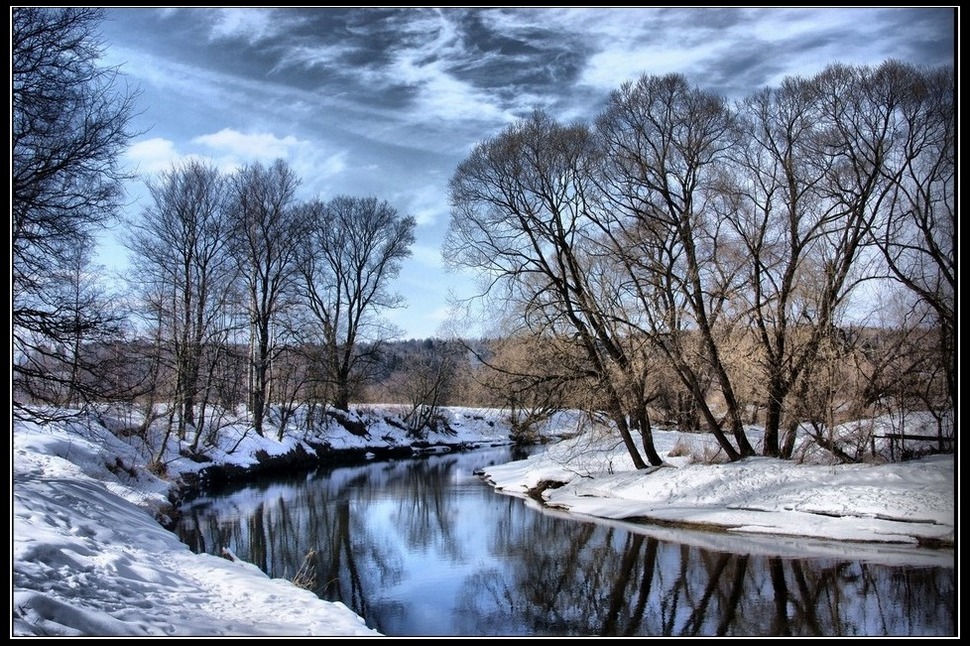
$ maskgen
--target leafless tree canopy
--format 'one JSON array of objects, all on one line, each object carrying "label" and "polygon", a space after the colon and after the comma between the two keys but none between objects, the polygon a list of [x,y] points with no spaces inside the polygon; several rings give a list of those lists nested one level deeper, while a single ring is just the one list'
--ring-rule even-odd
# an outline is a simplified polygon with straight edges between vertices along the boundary
[{"label": "leafless tree canopy", "polygon": [[668,397],[671,372],[707,425],[730,460],[754,454],[744,421],[765,411],[764,454],[790,456],[798,423],[825,415],[809,405],[818,380],[838,377],[829,368],[833,356],[850,357],[853,335],[845,333],[846,312],[860,284],[890,276],[920,299],[934,315],[947,385],[946,395],[931,406],[944,409],[955,402],[954,349],[955,232],[952,70],[923,70],[890,60],[876,68],[833,65],[812,78],[790,78],[732,105],[677,75],[643,77],[614,91],[594,127],[561,124],[539,111],[480,144],[456,170],[451,185],[453,212],[445,255],[454,265],[474,269],[483,277],[484,296],[517,306],[523,332],[583,347],[587,360],[577,374],[596,375],[610,402],[598,404],[609,410],[636,464],[643,466],[628,430],[639,428],[650,463],[659,463],[652,453],[648,404]]},{"label": "leafless tree canopy", "polygon": [[302,214],[308,230],[300,256],[301,288],[318,330],[317,336],[324,348],[323,362],[327,381],[334,386],[333,403],[342,410],[348,410],[352,383],[357,380],[379,347],[372,345],[367,353],[361,352],[361,341],[382,339],[385,335],[377,315],[383,310],[401,306],[401,299],[391,291],[389,283],[397,276],[402,261],[410,255],[414,237],[415,219],[409,216],[401,216],[386,202],[380,202],[375,198],[359,198],[339,196],[326,203],[315,201],[305,205]]},{"label": "leafless tree canopy", "polygon": [[133,282],[144,304],[146,317],[157,330],[156,361],[167,364],[173,381],[165,389],[160,382],[153,386],[154,394],[170,402],[169,431],[175,425],[179,439],[184,439],[189,426],[196,426],[195,444],[202,435],[207,410],[215,397],[217,370],[234,327],[238,325],[239,300],[237,286],[238,266],[232,255],[228,179],[209,163],[193,160],[177,164],[147,184],[152,201],[138,220],[132,224],[128,244],[132,252]]},{"label": "leafless tree canopy", "polygon": [[250,329],[250,351],[249,404],[257,434],[262,435],[267,406],[271,395],[271,364],[279,349],[280,323],[281,314],[294,290],[300,239],[304,233],[303,224],[297,209],[296,193],[300,180],[289,166],[280,159],[267,167],[259,163],[248,165],[235,174],[232,180],[230,215],[232,223],[232,250],[244,285]]},{"label": "leafless tree canopy", "polygon": [[[443,253],[450,264],[478,272],[482,300],[512,321],[503,338],[464,353],[433,345],[409,365],[389,368],[381,346],[395,333],[380,316],[403,303],[391,287],[414,242],[416,221],[373,196],[299,200],[300,179],[287,162],[253,163],[226,175],[209,162],[183,161],[148,182],[151,202],[129,228],[131,284],[140,304],[139,339],[125,340],[124,318],[95,279],[89,253],[95,229],[114,218],[121,194],[118,155],[128,143],[135,96],[112,70],[97,66],[99,9],[16,8],[12,13],[12,307],[15,410],[24,413],[32,402],[79,406],[92,399],[137,398],[146,411],[145,430],[161,409],[169,419],[158,456],[173,433],[192,452],[213,432],[212,412],[245,404],[260,435],[268,418],[281,436],[298,417],[308,426],[366,394],[366,383],[382,373],[387,383],[371,390],[409,400],[416,434],[433,423],[436,406],[480,390],[480,398],[509,407],[522,430],[557,406],[581,407],[609,418],[637,468],[663,464],[652,439],[656,422],[707,428],[729,460],[756,453],[790,458],[800,425],[841,459],[856,459],[859,447],[836,446],[831,430],[843,414],[870,415],[890,404],[930,409],[938,421],[940,446],[956,447],[946,421],[956,402],[956,133],[953,68],[921,69],[893,60],[874,68],[834,64],[810,78],[793,77],[732,103],[679,75],[645,76],[616,88],[592,123],[563,124],[539,109],[477,145],[456,169],[448,187],[453,211]],[[857,293],[868,283],[898,303],[891,316],[859,322]],[[749,440],[746,423],[764,424],[761,447]]]},{"label": "leafless tree canopy", "polygon": [[127,242],[134,264],[130,279],[141,304],[142,328],[153,341],[141,344],[138,354],[143,369],[141,402],[149,425],[155,418],[156,404],[165,404],[167,423],[156,454],[160,457],[173,433],[192,452],[219,430],[211,418],[244,403],[260,435],[269,419],[281,440],[300,407],[306,407],[300,419],[311,428],[322,405],[348,409],[351,397],[358,397],[390,329],[380,319],[382,311],[402,304],[390,287],[413,243],[414,218],[399,215],[388,203],[372,198],[337,197],[326,203],[318,199],[302,202],[296,197],[300,179],[282,159],[267,166],[257,163],[224,175],[210,162],[188,159],[147,182],[152,202],[131,225]]},{"label": "leafless tree canopy", "polygon": [[596,181],[599,158],[596,136],[584,125],[562,126],[540,111],[508,128],[500,135],[479,145],[457,170],[450,185],[454,212],[444,254],[456,265],[479,268],[489,279],[488,289],[500,289],[504,299],[513,301],[520,308],[524,328],[537,335],[569,338],[587,355],[589,373],[598,377],[598,384],[607,394],[606,406],[636,466],[646,466],[632,435],[631,425],[639,432],[642,447],[652,465],[662,463],[654,447],[647,410],[646,363],[637,361],[630,343],[637,344],[622,313],[622,297],[616,290],[609,254],[603,253],[603,230],[610,228],[605,219],[602,196]]},{"label": "leafless tree canopy", "polygon": [[[78,339],[94,339],[118,322],[105,311],[89,307],[77,297],[79,285],[71,280],[88,278],[76,269],[92,245],[92,231],[114,219],[121,196],[121,181],[125,178],[117,159],[133,134],[128,128],[136,95],[122,84],[114,70],[97,65],[102,49],[97,30],[102,14],[96,9],[15,8],[12,12],[12,199],[11,210],[13,369],[17,392],[44,400],[43,393],[70,390],[85,397],[93,395],[88,385],[70,382],[77,373],[77,355],[67,361],[76,365],[65,369],[63,346],[75,347]],[[14,397],[15,409],[23,410],[20,395]]]}]

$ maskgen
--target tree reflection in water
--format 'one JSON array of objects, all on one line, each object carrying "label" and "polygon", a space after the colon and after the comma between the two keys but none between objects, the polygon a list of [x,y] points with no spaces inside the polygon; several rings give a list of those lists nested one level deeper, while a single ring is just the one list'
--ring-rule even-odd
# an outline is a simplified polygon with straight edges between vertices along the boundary
[{"label": "tree reflection in water", "polygon": [[781,636],[902,635],[951,635],[956,633],[955,570],[951,567],[895,567],[856,561],[786,558],[721,552],[664,541],[619,527],[577,521],[541,513],[517,499],[499,495],[470,475],[473,469],[508,455],[501,450],[336,468],[309,478],[269,482],[197,501],[185,507],[179,535],[195,550],[216,553],[224,546],[276,577],[292,578],[311,549],[315,592],[323,598],[341,601],[363,616],[369,625],[389,634],[517,635],[777,635]]}]

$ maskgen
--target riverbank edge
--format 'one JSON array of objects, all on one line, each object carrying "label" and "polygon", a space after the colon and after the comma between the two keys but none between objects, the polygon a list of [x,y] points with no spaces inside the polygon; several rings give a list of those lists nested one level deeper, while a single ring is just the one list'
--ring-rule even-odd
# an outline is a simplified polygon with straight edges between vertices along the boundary
[{"label": "riverbank edge", "polygon": [[287,452],[273,455],[261,450],[255,454],[256,464],[245,466],[222,463],[213,463],[196,471],[183,472],[172,478],[164,477],[170,484],[168,497],[174,511],[180,505],[191,500],[208,491],[228,486],[240,485],[261,478],[280,474],[306,473],[322,467],[329,467],[360,464],[372,461],[417,458],[433,454],[467,451],[491,447],[516,445],[516,441],[509,436],[508,440],[486,440],[474,442],[438,442],[416,441],[408,445],[335,448],[326,444],[305,440]]},{"label": "riverbank edge", "polygon": [[[177,537],[174,527],[178,520],[180,506],[194,497],[220,487],[237,485],[280,474],[309,473],[318,468],[367,463],[376,460],[416,459],[424,456],[519,444],[509,430],[497,418],[487,425],[497,432],[479,439],[457,438],[453,441],[442,440],[441,433],[434,439],[391,438],[379,433],[381,420],[388,424],[387,417],[362,424],[359,434],[346,429],[347,435],[372,436],[391,444],[367,444],[350,447],[334,447],[327,441],[301,438],[284,451],[258,450],[250,454],[250,464],[234,464],[220,460],[210,452],[203,451],[191,453],[185,448],[171,447],[173,456],[178,456],[183,463],[180,468],[159,473],[144,463],[134,460],[130,453],[110,451],[111,441],[101,445],[105,452],[98,460],[107,469],[103,475],[89,474],[107,494],[134,504],[165,531]],[[127,443],[114,424],[106,423],[106,417],[99,415],[79,415],[50,422],[36,422],[42,426],[47,423],[64,424],[62,432],[95,441],[99,432]],[[153,503],[139,502],[111,490],[109,472],[134,491],[152,495],[153,489],[144,482],[139,474],[151,472],[159,486],[153,492],[160,497]],[[252,564],[231,555],[222,555],[230,560],[255,568]],[[461,435],[446,426],[445,435]],[[16,484],[18,472],[12,469],[12,481]],[[479,420],[478,416],[463,414],[467,418]],[[70,420],[83,420],[87,420],[73,425]],[[243,436],[252,432],[251,428],[243,432]],[[55,452],[51,455],[70,458]]]},{"label": "riverbank edge", "polygon": [[[685,529],[725,535],[730,535],[742,530],[744,524],[735,524],[667,518],[640,513],[623,516],[614,516],[583,512],[576,512],[570,505],[548,500],[545,492],[563,488],[571,484],[571,480],[552,477],[540,477],[533,486],[529,486],[523,483],[520,490],[509,488],[497,482],[485,468],[475,472],[479,478],[497,493],[513,497],[532,501],[542,509],[565,514],[579,521],[619,522],[648,527]],[[948,537],[933,537],[910,534],[911,541],[903,540],[883,540],[843,538],[823,539],[842,543],[911,545],[915,547],[939,551],[955,551],[957,542],[955,529]],[[800,533],[773,532],[769,535],[781,538],[794,538],[818,540],[818,536]],[[763,536],[756,532],[753,536]]]}]

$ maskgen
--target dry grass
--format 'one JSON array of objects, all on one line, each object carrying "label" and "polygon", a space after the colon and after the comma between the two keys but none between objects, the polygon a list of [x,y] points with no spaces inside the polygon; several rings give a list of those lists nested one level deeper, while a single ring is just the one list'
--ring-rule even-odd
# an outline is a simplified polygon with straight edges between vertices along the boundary
[{"label": "dry grass", "polygon": [[688,457],[690,463],[707,464],[714,464],[726,462],[726,457],[719,446],[714,446],[707,442],[703,442],[698,445],[683,437],[678,439],[674,446],[668,453],[668,457]]},{"label": "dry grass", "polygon": [[314,549],[310,549],[305,556],[301,566],[291,580],[292,583],[298,587],[313,591],[316,587],[316,566],[315,562],[316,552]]}]

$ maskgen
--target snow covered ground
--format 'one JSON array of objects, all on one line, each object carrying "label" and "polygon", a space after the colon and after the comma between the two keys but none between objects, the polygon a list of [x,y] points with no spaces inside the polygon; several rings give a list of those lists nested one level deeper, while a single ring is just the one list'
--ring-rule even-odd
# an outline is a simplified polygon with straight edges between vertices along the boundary
[{"label": "snow covered ground", "polygon": [[[266,437],[258,437],[247,423],[231,416],[209,420],[209,428],[218,430],[203,445],[204,462],[183,454],[189,442],[170,440],[161,461],[166,479],[157,478],[148,468],[160,443],[160,425],[153,426],[147,442],[134,431],[143,419],[130,411],[85,413],[46,423],[13,421],[12,485],[13,635],[316,635],[376,635],[360,617],[340,603],[327,602],[285,580],[271,580],[252,564],[193,553],[155,519],[166,520],[169,493],[180,477],[218,463],[250,468],[266,457],[282,456],[299,448],[312,452],[311,443],[337,449],[377,450],[406,447],[415,441],[396,417],[397,407],[365,407],[351,414],[351,421],[366,422],[368,432],[355,436],[335,423],[320,425],[311,434],[298,427],[301,418],[295,416],[282,441],[275,441],[276,428],[269,427]],[[453,407],[444,411],[449,429],[426,435],[423,444],[481,445],[510,442],[508,427],[495,411]],[[47,411],[61,416],[71,411]]]},{"label": "snow covered ground", "polygon": [[[332,425],[310,436],[294,424],[282,442],[257,436],[242,423],[223,423],[205,451],[207,463],[182,455],[180,443],[172,441],[162,460],[166,479],[160,479],[147,469],[157,437],[146,440],[131,432],[140,419],[88,414],[50,423],[14,421],[12,463],[13,635],[375,635],[360,618],[342,604],[326,602],[282,579],[271,580],[251,564],[193,553],[155,520],[166,516],[169,490],[180,476],[213,464],[256,465],[259,456],[278,456],[319,443],[336,448],[377,449],[406,446],[413,441],[386,406],[357,411],[355,420],[368,422],[367,433],[356,435]],[[692,464],[688,454],[712,453],[712,438],[658,430],[658,447],[670,466],[636,472],[615,438],[585,434],[552,446],[548,452],[525,461],[487,468],[487,477],[503,492],[521,496],[544,479],[567,484],[542,493],[545,504],[580,515],[611,519],[644,519],[726,529],[734,535],[793,535],[854,541],[917,543],[953,542],[955,534],[955,468],[953,456],[937,456],[900,464],[832,466],[817,454],[808,465],[756,457],[733,464]],[[508,428],[498,411],[458,408],[446,410],[450,430],[427,436],[425,442],[473,445],[508,442]],[[551,435],[576,431],[575,416],[562,414],[544,430]]]},{"label": "snow covered ground", "polygon": [[561,442],[544,453],[523,461],[486,468],[485,476],[498,489],[508,494],[524,496],[543,481],[554,482],[540,493],[545,505],[585,516],[666,523],[723,530],[737,534],[765,534],[880,543],[953,544],[957,517],[954,503],[956,474],[953,455],[937,455],[902,463],[884,464],[819,464],[823,456],[815,454],[813,464],[759,457],[733,463],[697,464],[687,454],[712,453],[716,448],[712,436],[656,431],[656,444],[667,465],[643,471],[635,470],[626,451],[615,436],[579,437]]},{"label": "snow covered ground", "polygon": [[326,602],[284,580],[271,580],[254,566],[208,555],[196,555],[155,520],[155,514],[165,511],[167,484],[140,467],[137,452],[101,427],[78,420],[52,424],[14,423],[13,550],[13,635],[134,635],[373,635],[360,618],[342,604]]}]

